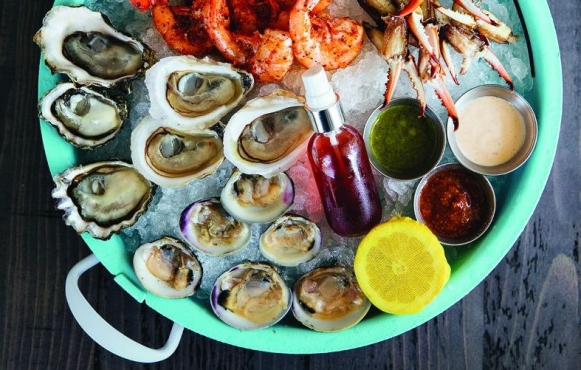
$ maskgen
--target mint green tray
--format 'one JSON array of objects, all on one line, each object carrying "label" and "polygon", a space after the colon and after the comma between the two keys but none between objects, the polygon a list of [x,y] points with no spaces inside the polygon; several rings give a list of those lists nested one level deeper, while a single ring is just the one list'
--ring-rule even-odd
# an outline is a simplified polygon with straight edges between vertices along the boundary
[{"label": "mint green tray", "polygon": [[[474,246],[465,250],[452,260],[452,272],[450,280],[438,297],[420,313],[413,315],[397,316],[380,313],[371,314],[355,327],[339,333],[319,333],[295,324],[278,324],[271,328],[258,331],[243,332],[226,325],[213,314],[209,305],[195,299],[169,300],[147,294],[137,281],[133,272],[131,260],[132,256],[127,253],[120,237],[116,236],[105,242],[94,239],[87,235],[81,235],[91,250],[114,277],[115,281],[137,300],[146,304],[171,320],[197,333],[232,345],[269,352],[301,354],[331,352],[356,348],[379,342],[398,335],[418,326],[444,311],[466,295],[489,274],[507,253],[521,233],[536,207],[549,175],[557,146],[562,110],[562,75],[559,49],[555,30],[547,3],[540,0],[519,0],[533,54],[535,75],[532,90],[525,96],[538,116],[539,132],[536,148],[526,164],[508,177],[493,226]],[[45,122],[41,121],[40,126],[46,154],[51,173],[56,174],[77,163],[76,150],[68,144]],[[39,98],[56,83],[57,79],[41,62],[39,73]],[[56,4],[83,4],[82,0],[57,1]]]}]

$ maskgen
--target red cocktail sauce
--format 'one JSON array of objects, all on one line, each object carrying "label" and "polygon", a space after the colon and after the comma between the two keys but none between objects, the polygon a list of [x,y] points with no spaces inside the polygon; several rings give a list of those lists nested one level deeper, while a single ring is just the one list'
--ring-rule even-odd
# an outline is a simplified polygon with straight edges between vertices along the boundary
[{"label": "red cocktail sauce", "polygon": [[459,169],[448,169],[437,172],[429,178],[421,191],[419,202],[420,213],[427,227],[439,237],[452,239],[464,237],[476,231],[486,220],[487,208],[485,191],[479,181],[469,172]]}]

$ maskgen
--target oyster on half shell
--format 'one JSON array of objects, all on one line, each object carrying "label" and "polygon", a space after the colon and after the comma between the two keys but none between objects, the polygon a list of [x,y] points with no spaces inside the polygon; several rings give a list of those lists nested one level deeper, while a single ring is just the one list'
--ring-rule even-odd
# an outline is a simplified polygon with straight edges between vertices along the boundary
[{"label": "oyster on half shell", "polygon": [[108,87],[122,80],[136,76],[149,66],[154,59],[153,54],[145,45],[113,28],[108,18],[99,12],[95,12],[83,6],[55,6],[45,15],[42,28],[34,35],[34,40],[39,46],[44,54],[45,62],[52,71],[67,74],[74,82],[85,85],[97,84]]},{"label": "oyster on half shell", "polygon": [[157,120],[147,115],[133,131],[131,137],[131,156],[133,164],[146,178],[160,186],[175,188],[182,187],[195,180],[203,178],[214,173],[218,168],[224,159],[222,140],[217,132],[209,129],[184,132],[164,126]]},{"label": "oyster on half shell", "polygon": [[141,245],[135,252],[133,260],[134,271],[139,280],[146,289],[157,296],[168,298],[182,298],[193,295],[200,285],[202,276],[202,267],[193,252],[177,239],[167,236],[158,240]]},{"label": "oyster on half shell", "polygon": [[79,87],[69,82],[58,84],[43,97],[39,103],[39,113],[41,117],[56,128],[61,136],[70,143],[78,147],[87,149],[97,147],[111,140],[119,131],[128,114],[127,103],[112,99],[92,89],[83,86]]},{"label": "oyster on half shell", "polygon": [[226,158],[244,173],[261,175],[267,177],[286,170],[305,152],[308,141],[313,132],[310,120],[304,107],[304,101],[293,93],[282,90],[278,90],[270,94],[250,100],[229,119],[224,135],[224,149]]},{"label": "oyster on half shell", "polygon": [[192,56],[174,56],[161,59],[146,72],[145,82],[151,99],[150,115],[156,119],[164,121],[164,125],[173,127],[182,130],[197,130],[209,128],[237,106],[253,86],[254,80],[251,74],[242,70],[235,69],[229,64],[214,61],[208,58],[198,59]]},{"label": "oyster on half shell", "polygon": [[56,186],[52,193],[52,197],[56,199],[57,207],[65,212],[63,218],[66,224],[71,226],[79,233],[86,231],[96,238],[101,239],[107,239],[114,233],[125,227],[134,224],[139,216],[146,211],[148,205],[152,198],[153,191],[151,183],[146,179],[129,164],[119,161],[108,161],[70,168],[54,177]]},{"label": "oyster on half shell", "polygon": [[253,330],[265,328],[273,325],[284,317],[290,309],[292,293],[281,277],[271,265],[253,262],[247,262],[233,267],[221,275],[214,284],[211,295],[211,305],[215,314],[226,323],[236,328],[246,330]]}]

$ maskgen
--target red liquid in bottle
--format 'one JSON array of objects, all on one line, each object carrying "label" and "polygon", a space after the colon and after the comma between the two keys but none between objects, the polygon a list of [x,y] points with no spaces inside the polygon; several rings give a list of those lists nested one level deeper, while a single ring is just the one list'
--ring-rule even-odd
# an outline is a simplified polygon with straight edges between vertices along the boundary
[{"label": "red liquid in bottle", "polygon": [[364,234],[381,221],[382,209],[380,200],[370,164],[363,140],[359,132],[353,126],[344,125],[338,129],[324,133],[315,133],[310,139],[308,151],[310,161],[327,220],[331,228],[338,234],[344,236],[358,236]]}]

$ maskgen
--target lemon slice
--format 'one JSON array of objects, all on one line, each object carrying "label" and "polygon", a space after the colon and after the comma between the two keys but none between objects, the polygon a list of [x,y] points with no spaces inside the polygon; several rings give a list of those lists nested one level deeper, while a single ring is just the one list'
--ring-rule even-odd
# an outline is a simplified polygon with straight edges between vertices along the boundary
[{"label": "lemon slice", "polygon": [[444,253],[444,249],[435,236],[426,226],[410,218],[397,216],[384,223],[377,225],[363,238],[358,247],[354,262],[354,270],[359,284],[362,290],[368,298],[376,307],[385,312],[395,314],[410,314],[419,312],[430,302],[434,299],[449,279],[451,270]]}]

